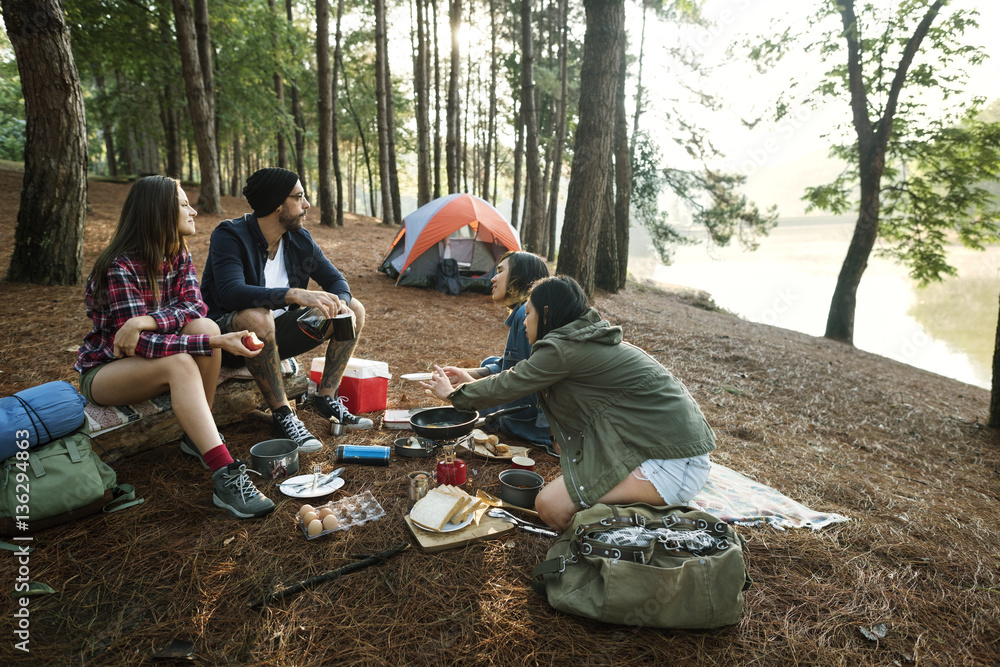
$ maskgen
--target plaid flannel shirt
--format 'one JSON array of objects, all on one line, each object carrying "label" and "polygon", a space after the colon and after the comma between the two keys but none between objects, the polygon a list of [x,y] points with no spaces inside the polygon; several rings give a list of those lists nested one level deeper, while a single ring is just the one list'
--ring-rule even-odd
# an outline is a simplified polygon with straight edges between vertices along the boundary
[{"label": "plaid flannel shirt", "polygon": [[98,365],[114,360],[114,338],[119,329],[132,317],[148,315],[157,322],[157,331],[143,331],[136,346],[135,357],[156,358],[182,353],[205,356],[213,355],[208,334],[186,335],[177,333],[189,322],[206,315],[207,307],[203,300],[190,253],[185,249],[170,262],[164,261],[159,270],[159,304],[154,304],[150,285],[143,266],[126,254],[119,256],[110,267],[107,276],[108,304],[96,304],[93,292],[93,282],[88,282],[85,295],[87,314],[94,322],[94,329],[85,336],[74,369],[81,372]]}]

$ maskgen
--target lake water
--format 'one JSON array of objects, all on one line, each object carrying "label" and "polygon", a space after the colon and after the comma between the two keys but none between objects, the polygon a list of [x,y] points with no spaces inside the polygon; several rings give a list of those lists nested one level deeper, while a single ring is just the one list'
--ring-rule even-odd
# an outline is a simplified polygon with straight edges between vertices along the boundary
[{"label": "lake water", "polygon": [[[958,276],[920,290],[904,268],[886,259],[871,257],[858,289],[854,342],[858,348],[984,388],[990,388],[1000,289],[1000,247],[991,247],[982,253],[956,246],[949,249],[949,262],[958,269]],[[710,293],[717,305],[746,319],[822,337],[824,332],[830,301],[854,226],[855,218],[806,217],[783,219],[754,253],[734,248],[708,248],[703,244],[677,248],[672,266],[662,266],[651,253],[644,229],[633,228],[634,239],[630,256],[630,271],[638,278],[702,289]]]}]

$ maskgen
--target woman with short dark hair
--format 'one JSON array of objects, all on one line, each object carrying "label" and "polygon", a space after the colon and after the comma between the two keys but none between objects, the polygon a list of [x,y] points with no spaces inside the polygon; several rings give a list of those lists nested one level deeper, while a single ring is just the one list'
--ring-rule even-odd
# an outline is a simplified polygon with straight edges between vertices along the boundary
[{"label": "woman with short dark hair", "polygon": [[568,528],[575,512],[599,502],[612,505],[642,502],[653,505],[685,504],[705,485],[710,469],[709,452],[715,448],[715,436],[693,398],[681,382],[645,351],[623,341],[621,328],[602,319],[578,284],[569,276],[554,276],[534,283],[526,307],[525,331],[532,348],[531,355],[509,370],[453,388],[446,374],[440,367],[424,386],[440,398],[450,400],[457,409],[470,410],[536,392],[561,453],[562,475],[545,486],[536,498],[536,509],[547,524],[562,531]]},{"label": "woman with short dark hair", "polygon": [[[524,251],[509,251],[502,256],[497,265],[496,274],[491,280],[492,286],[491,296],[494,302],[505,305],[508,309],[508,316],[505,322],[509,329],[503,357],[492,356],[485,359],[478,368],[460,368],[446,365],[443,370],[454,386],[503,371],[511,368],[530,354],[530,346],[524,329],[525,307],[531,286],[536,281],[549,275],[548,266],[540,256]],[[548,424],[543,413],[538,408],[536,395],[530,394],[516,401],[482,409],[480,413],[484,416],[500,409],[526,406],[520,411],[498,417],[489,428],[505,435],[517,437],[534,444],[542,445],[552,453],[552,440]]]}]

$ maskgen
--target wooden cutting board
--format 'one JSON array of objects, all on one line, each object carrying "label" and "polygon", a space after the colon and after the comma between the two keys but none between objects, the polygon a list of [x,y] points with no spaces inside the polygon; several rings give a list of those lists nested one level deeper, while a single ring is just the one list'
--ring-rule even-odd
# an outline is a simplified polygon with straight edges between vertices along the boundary
[{"label": "wooden cutting board", "polygon": [[484,515],[478,526],[474,522],[462,529],[453,532],[439,533],[424,530],[418,527],[412,522],[407,514],[404,518],[407,525],[416,538],[421,548],[427,552],[436,552],[463,546],[476,541],[487,539],[491,539],[514,529],[514,525],[506,521]]}]

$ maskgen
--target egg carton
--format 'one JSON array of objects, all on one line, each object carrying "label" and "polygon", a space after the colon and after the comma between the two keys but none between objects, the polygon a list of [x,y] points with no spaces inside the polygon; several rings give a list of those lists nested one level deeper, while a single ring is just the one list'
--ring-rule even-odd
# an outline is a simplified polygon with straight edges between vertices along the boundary
[{"label": "egg carton", "polygon": [[383,517],[386,513],[370,491],[365,491],[360,494],[328,502],[315,508],[317,511],[327,508],[332,509],[339,525],[334,529],[324,530],[315,535],[309,535],[307,527],[296,514],[296,522],[308,541],[327,535],[352,528]]}]

